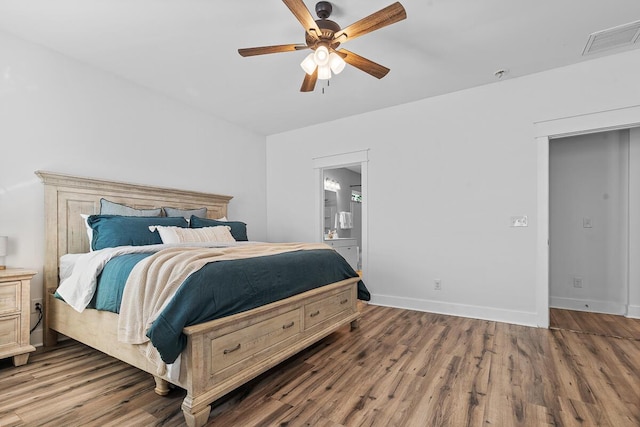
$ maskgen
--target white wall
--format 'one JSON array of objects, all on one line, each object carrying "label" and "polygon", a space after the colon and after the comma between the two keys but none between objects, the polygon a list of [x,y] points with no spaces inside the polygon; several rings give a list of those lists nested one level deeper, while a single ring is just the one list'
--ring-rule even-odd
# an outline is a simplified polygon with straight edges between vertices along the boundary
[{"label": "white wall", "polygon": [[[270,240],[314,240],[315,218],[313,158],[335,154],[369,149],[368,180],[368,206],[369,270],[366,281],[376,303],[525,324],[535,325],[539,317],[536,311],[537,154],[534,136],[534,122],[640,104],[640,87],[637,82],[637,71],[640,65],[640,49],[526,77],[504,80],[497,83],[267,137],[268,228]],[[510,228],[510,216],[529,215],[529,228]],[[286,209],[295,195],[300,207],[295,213]],[[434,291],[433,280],[442,279],[442,290]],[[327,133],[341,138],[324,138]]]},{"label": "white wall", "polygon": [[[43,186],[33,172],[38,170],[232,195],[229,211],[229,218],[248,222],[249,238],[263,241],[266,237],[265,138],[135,85],[117,77],[92,68],[4,33],[0,33],[0,169],[0,234],[9,236],[9,254],[6,259],[8,266],[17,266],[42,271],[44,252]],[[32,298],[39,298],[42,294],[42,273],[33,278]]]},{"label": "white wall", "polygon": [[[626,314],[628,245],[629,129],[569,137],[552,140],[550,146],[550,290],[551,307],[619,314]],[[580,284],[574,283],[576,278],[580,280]]]}]

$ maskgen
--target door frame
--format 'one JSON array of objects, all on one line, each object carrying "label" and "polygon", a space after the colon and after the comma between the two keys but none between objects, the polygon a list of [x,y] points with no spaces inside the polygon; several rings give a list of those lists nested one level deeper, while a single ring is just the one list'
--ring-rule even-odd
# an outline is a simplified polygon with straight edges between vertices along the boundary
[{"label": "door frame", "polygon": [[362,238],[361,243],[360,252],[362,260],[362,272],[365,283],[368,271],[368,203],[369,199],[368,194],[368,155],[369,149],[358,151],[319,157],[313,159],[313,165],[315,172],[315,186],[316,238],[318,242],[324,242],[324,184],[323,177],[325,169],[334,169],[349,166],[360,165],[361,169],[362,216],[361,225],[362,228],[361,233]]},{"label": "door frame", "polygon": [[537,210],[538,222],[536,242],[536,301],[537,327],[549,328],[549,184],[549,149],[550,139],[631,128],[640,126],[640,105],[622,108],[542,121],[534,122],[535,138],[537,149]]}]

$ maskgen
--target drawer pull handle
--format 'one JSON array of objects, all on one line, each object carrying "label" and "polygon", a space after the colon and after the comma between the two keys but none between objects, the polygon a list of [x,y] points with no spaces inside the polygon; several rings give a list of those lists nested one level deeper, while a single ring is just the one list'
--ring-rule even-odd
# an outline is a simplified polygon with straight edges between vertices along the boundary
[{"label": "drawer pull handle", "polygon": [[342,305],[348,303],[349,300],[347,299],[343,299],[345,300],[340,301],[341,306]]},{"label": "drawer pull handle", "polygon": [[291,323],[282,326],[282,329],[287,329],[293,327],[295,323],[294,321],[289,322]]},{"label": "drawer pull handle", "polygon": [[310,313],[310,317],[314,317],[320,314],[320,311],[318,310],[312,313]]},{"label": "drawer pull handle", "polygon": [[225,355],[236,351],[240,349],[241,348],[241,344],[239,343],[233,348],[229,349],[225,349],[223,352]]}]

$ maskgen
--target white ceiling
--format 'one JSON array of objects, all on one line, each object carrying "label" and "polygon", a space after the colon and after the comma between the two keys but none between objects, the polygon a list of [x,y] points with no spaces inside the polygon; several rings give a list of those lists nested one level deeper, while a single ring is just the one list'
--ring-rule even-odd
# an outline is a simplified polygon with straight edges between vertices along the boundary
[{"label": "white ceiling", "polygon": [[[380,81],[350,66],[330,80],[331,85],[322,94],[320,80],[313,93],[298,92],[304,76],[299,64],[309,51],[290,52],[243,58],[237,52],[237,48],[304,42],[304,29],[281,0],[0,0],[0,29],[189,104],[261,134],[267,135],[498,81],[493,73],[499,69],[509,70],[502,79],[509,79],[639,47],[640,43],[587,56],[581,56],[590,33],[640,20],[640,0],[400,0],[407,12],[407,19],[344,44],[347,49],[390,68],[391,72]],[[331,19],[344,27],[390,4],[395,0],[335,0]],[[304,2],[315,17],[315,0]]]}]

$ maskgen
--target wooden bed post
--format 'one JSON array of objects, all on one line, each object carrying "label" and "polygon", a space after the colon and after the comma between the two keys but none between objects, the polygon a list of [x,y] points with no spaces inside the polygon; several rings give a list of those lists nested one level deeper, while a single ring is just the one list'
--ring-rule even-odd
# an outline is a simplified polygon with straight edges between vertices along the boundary
[{"label": "wooden bed post", "polygon": [[188,427],[200,427],[206,425],[210,413],[211,407],[207,406],[205,410],[195,414],[190,414],[192,413],[186,411],[183,405],[183,412],[186,423]]},{"label": "wooden bed post", "polygon": [[168,381],[160,377],[156,376],[154,376],[155,384],[156,382],[156,387],[154,388],[154,392],[159,395],[162,396],[166,396],[169,392],[170,390]]}]

